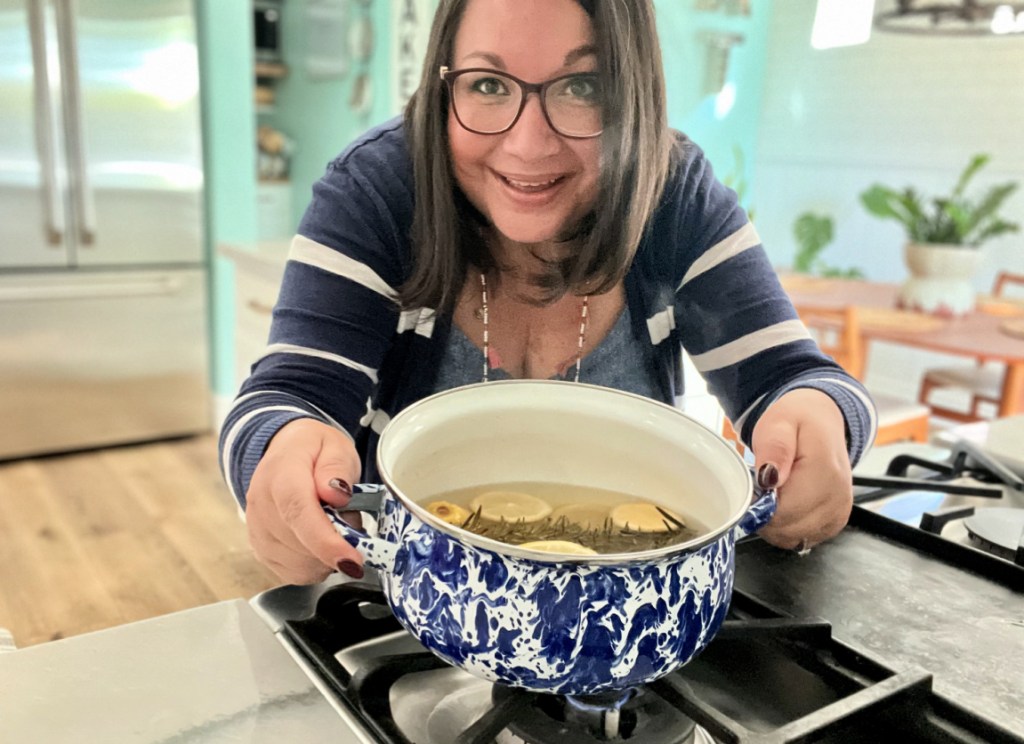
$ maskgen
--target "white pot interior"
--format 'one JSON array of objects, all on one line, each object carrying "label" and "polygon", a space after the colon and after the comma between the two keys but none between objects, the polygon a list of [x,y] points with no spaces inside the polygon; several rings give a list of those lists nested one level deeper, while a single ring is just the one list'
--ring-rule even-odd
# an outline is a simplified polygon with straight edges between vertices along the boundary
[{"label": "white pot interior", "polygon": [[748,468],[732,447],[716,434],[678,410],[638,396],[585,384],[545,381],[499,381],[446,391],[414,404],[395,417],[382,434],[378,450],[378,465],[384,480],[406,505],[453,489],[527,481],[562,483],[619,491],[643,497],[696,518],[716,533],[739,520],[751,501],[751,480]]}]

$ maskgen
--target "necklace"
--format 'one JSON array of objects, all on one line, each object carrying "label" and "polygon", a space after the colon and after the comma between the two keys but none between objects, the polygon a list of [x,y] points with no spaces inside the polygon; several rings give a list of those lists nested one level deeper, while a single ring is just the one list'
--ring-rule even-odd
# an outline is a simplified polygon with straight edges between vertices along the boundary
[{"label": "necklace", "polygon": [[[489,317],[487,284],[485,275],[481,272],[480,276],[481,290],[481,302],[480,315],[483,325],[483,370],[482,381],[486,383],[489,379],[490,367],[489,346]],[[587,324],[589,295],[583,297],[583,303],[581,309],[575,366],[574,382],[579,382],[581,364]]]}]

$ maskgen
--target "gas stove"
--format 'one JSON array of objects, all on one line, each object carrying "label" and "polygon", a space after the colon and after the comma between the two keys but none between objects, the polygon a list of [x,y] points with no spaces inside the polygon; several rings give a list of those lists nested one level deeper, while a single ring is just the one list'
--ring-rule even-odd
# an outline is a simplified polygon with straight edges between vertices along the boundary
[{"label": "gas stove", "polygon": [[[1024,566],[1015,563],[1020,551],[998,549],[1001,538],[970,522],[971,517],[993,512],[999,525],[1024,504],[1017,477],[970,445],[952,450],[940,462],[904,453],[893,458],[877,486],[858,487],[852,520],[843,533],[805,555],[779,550],[754,537],[737,544],[736,585],[728,621],[704,652],[679,671],[643,687],[598,697],[572,698],[531,693],[482,681],[438,659],[401,628],[390,612],[371,572],[360,583],[339,578],[315,587],[281,587],[254,598],[252,604],[339,714],[338,742],[424,744],[590,744],[609,741],[636,744],[839,742],[846,744],[894,739],[903,742],[1024,743]],[[909,490],[893,484],[910,478]]]},{"label": "gas stove", "polygon": [[[845,531],[805,555],[774,548],[756,537],[737,542],[734,594],[727,622],[699,656],[678,671],[644,687],[602,697],[564,698],[495,686],[446,665],[420,646],[394,619],[371,572],[359,583],[339,575],[313,587],[282,586],[249,600],[229,600],[0,654],[0,741],[7,742],[190,742],[330,742],[334,744],[519,744],[616,742],[623,744],[838,742],[915,742],[1024,744],[1024,566],[1019,565],[1020,529],[1013,520],[1022,506],[1024,418],[995,422],[1017,430],[968,440],[975,446],[878,448],[863,459],[855,476],[857,504]],[[1010,527],[1005,536],[987,531],[985,520]]]},{"label": "gas stove", "polygon": [[891,457],[886,470],[886,476],[911,477],[925,481],[905,490],[890,487],[884,477],[878,480],[878,488],[859,489],[855,494],[855,501],[869,510],[959,544],[971,546],[1024,566],[1024,473],[1016,472],[983,448],[969,441],[961,440],[953,443],[947,457],[939,460],[906,451]]}]

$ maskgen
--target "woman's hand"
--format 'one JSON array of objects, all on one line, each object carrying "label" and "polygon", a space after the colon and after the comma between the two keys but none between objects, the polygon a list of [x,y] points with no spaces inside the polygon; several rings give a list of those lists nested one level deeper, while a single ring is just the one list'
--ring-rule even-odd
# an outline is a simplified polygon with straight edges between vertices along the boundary
[{"label": "woman's hand", "polygon": [[835,402],[824,393],[810,388],[794,390],[782,396],[765,411],[754,428],[752,439],[758,482],[763,487],[776,487],[778,491],[778,508],[774,518],[758,533],[768,542],[782,548],[804,550],[838,534],[848,521],[853,503],[851,469],[846,443],[844,417]]},{"label": "woman's hand", "polygon": [[[257,557],[284,581],[294,584],[318,583],[336,569],[359,579],[363,572],[360,555],[336,531],[321,508],[321,502],[344,508],[351,496],[351,486],[361,472],[359,458],[352,440],[340,431],[313,419],[299,419],[286,424],[271,440],[253,475],[247,495],[246,518],[250,542]],[[358,514],[352,514],[353,523],[359,526]]]}]

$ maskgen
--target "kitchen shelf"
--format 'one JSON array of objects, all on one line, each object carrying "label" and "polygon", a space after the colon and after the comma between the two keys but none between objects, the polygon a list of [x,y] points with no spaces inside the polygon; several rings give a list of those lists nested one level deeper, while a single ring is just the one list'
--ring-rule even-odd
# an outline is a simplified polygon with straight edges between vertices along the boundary
[{"label": "kitchen shelf", "polygon": [[256,62],[254,68],[256,78],[284,78],[288,73],[288,68],[284,64],[263,62]]},{"label": "kitchen shelf", "polygon": [[254,99],[256,107],[263,106],[274,106],[276,95],[274,88],[267,86],[257,85],[254,89]]}]

